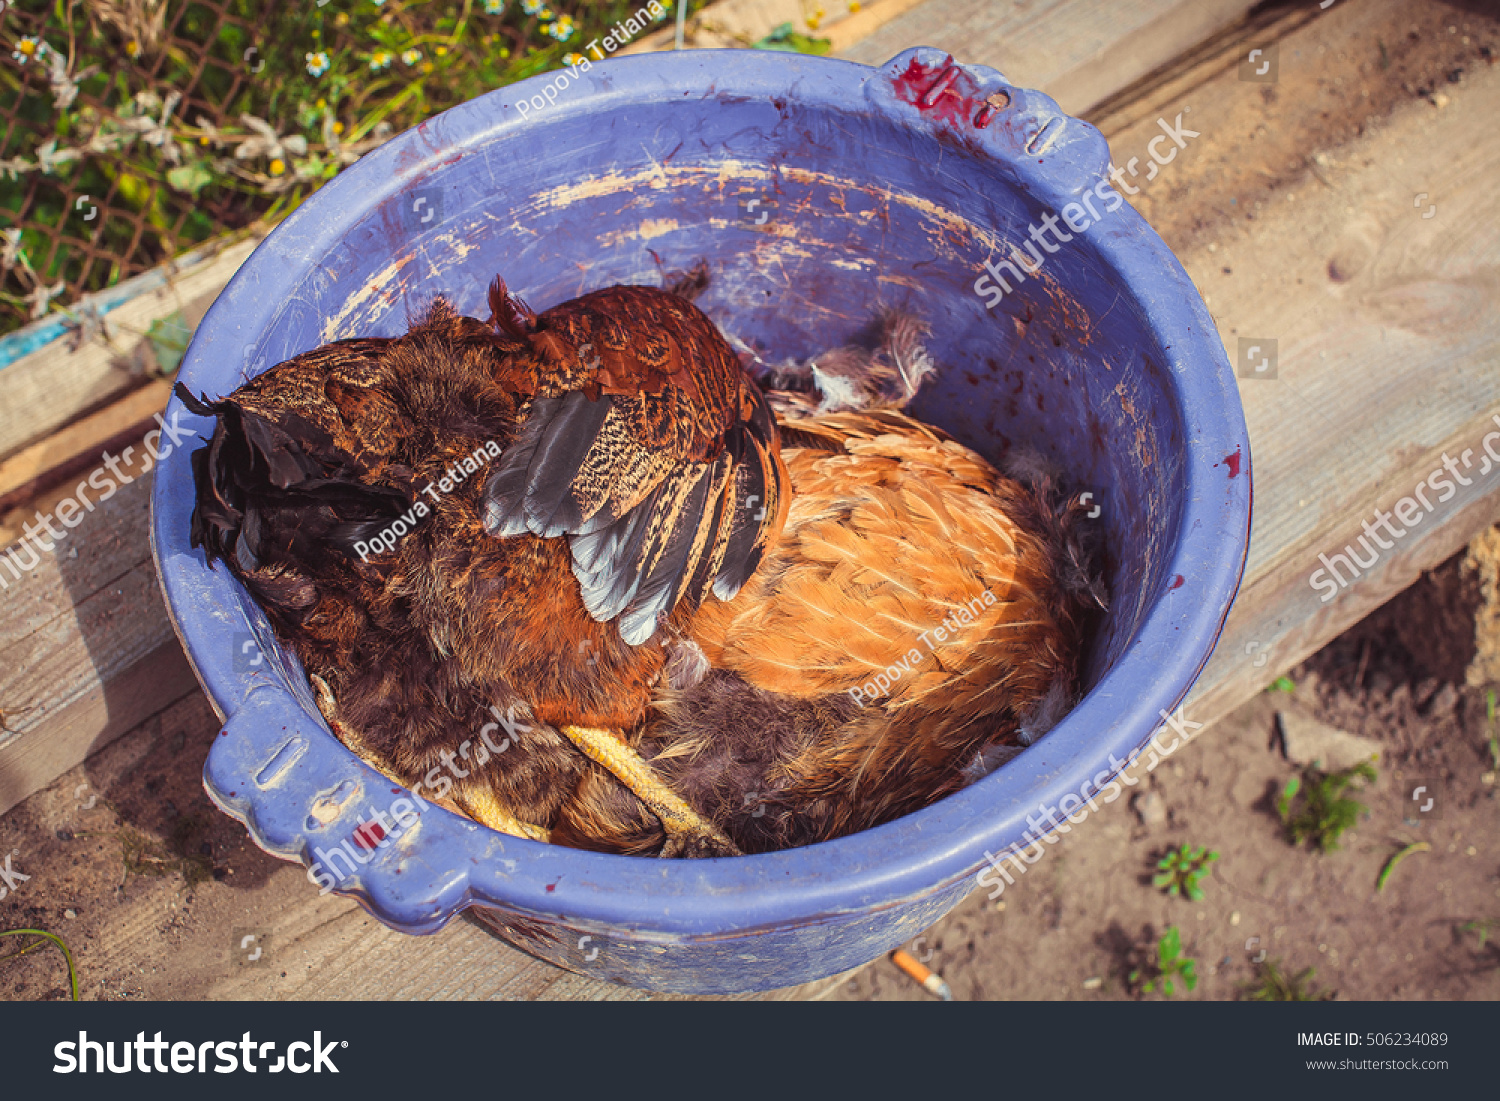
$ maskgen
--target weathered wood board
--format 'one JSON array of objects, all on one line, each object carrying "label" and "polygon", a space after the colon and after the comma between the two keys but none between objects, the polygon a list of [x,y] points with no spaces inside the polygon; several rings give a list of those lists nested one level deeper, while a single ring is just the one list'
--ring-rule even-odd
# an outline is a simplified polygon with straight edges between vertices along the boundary
[{"label": "weathered wood board", "polygon": [[[1159,224],[1207,301],[1233,362],[1247,343],[1276,341],[1275,378],[1241,377],[1240,386],[1250,431],[1256,492],[1252,545],[1244,586],[1218,648],[1189,703],[1208,718],[1219,717],[1453,553],[1500,515],[1500,464],[1483,452],[1485,436],[1500,427],[1500,220],[1500,202],[1489,183],[1500,166],[1500,142],[1480,121],[1500,107],[1500,70],[1484,64],[1445,89],[1443,102],[1409,95],[1386,117],[1365,118],[1372,105],[1348,88],[1360,56],[1379,74],[1379,43],[1396,40],[1409,29],[1410,4],[1377,0],[1331,13],[1281,43],[1277,94],[1268,103],[1266,85],[1240,80],[1231,68],[1202,86],[1189,79],[1165,91],[1136,124],[1110,135],[1117,165],[1145,152],[1148,140],[1180,112],[1199,134],[1135,201]],[[1323,555],[1339,552],[1365,534],[1360,524],[1419,491],[1434,505],[1400,538],[1387,531],[1377,564],[1335,595],[1310,583]],[[1361,136],[1336,148],[1317,147],[1330,108],[1342,100]],[[1454,483],[1452,494],[1426,482],[1434,470]],[[1445,453],[1472,485],[1442,471]]]},{"label": "weathered wood board", "polygon": [[[171,382],[158,378],[93,414],[84,417],[0,463],[0,518],[17,506],[35,499],[42,492],[80,472],[86,474],[103,461],[104,453],[120,451],[131,442],[139,441],[170,398]],[[7,544],[19,534],[8,530],[4,520],[0,520],[0,545]]]},{"label": "weathered wood board", "polygon": [[149,475],[139,476],[139,466],[134,480],[81,516],[75,528],[53,523],[66,537],[57,541],[35,526],[43,541],[14,545],[0,562],[0,708],[6,712],[5,732],[0,732],[0,813],[53,780],[99,748],[198,687],[166,614],[149,548]]},{"label": "weathered wood board", "polygon": [[1105,5],[1089,0],[931,0],[890,21],[841,52],[843,57],[876,66],[910,46],[923,45],[944,49],[961,61],[997,68],[1014,86],[1038,89],[1052,96],[1069,113],[1082,115],[1098,103],[1243,17],[1255,6],[1252,0],[1123,0]]},{"label": "weathered wood board", "polygon": [[169,264],[159,286],[127,301],[105,315],[112,337],[109,343],[94,338],[70,349],[71,340],[58,340],[0,369],[0,457],[9,456],[88,412],[137,387],[145,381],[128,369],[130,351],[139,343],[153,322],[179,312],[190,327],[197,323],[227,281],[258,243],[259,235],[226,244],[221,251],[177,273]]},{"label": "weathered wood board", "polygon": [[[1208,301],[1234,361],[1241,336],[1278,343],[1276,378],[1244,378],[1241,387],[1252,439],[1257,508],[1249,568],[1223,640],[1186,705],[1188,718],[1210,723],[1449,555],[1500,513],[1500,467],[1490,467],[1397,539],[1366,574],[1325,603],[1309,581],[1320,560],[1364,534],[1359,524],[1413,492],[1448,457],[1481,467],[1485,437],[1500,409],[1500,205],[1487,182],[1500,166],[1500,140],[1486,124],[1500,106],[1500,73],[1481,69],[1447,92],[1447,107],[1414,99],[1361,123],[1363,135],[1336,145],[1319,145],[1309,118],[1329,109],[1287,70],[1275,97],[1218,63],[1208,75],[1189,67],[1143,90],[1138,102],[1112,104],[1106,131],[1122,165],[1158,132],[1156,119],[1191,107],[1190,122],[1202,135],[1134,202],[1158,223]],[[267,908],[279,941],[300,954],[306,975],[251,972],[205,986],[207,997],[400,997],[633,998],[641,995],[570,975],[505,949],[472,925],[458,921],[436,937],[413,939],[389,933],[347,900],[317,898],[293,867],[286,904]],[[910,45],[956,43],[961,59],[988,62],[1025,84],[1014,64],[982,55],[983,43],[1012,41],[1014,8],[931,0],[902,19],[960,11],[967,22],[914,27],[903,40],[868,46],[876,63]],[[1369,0],[1292,28],[1281,57],[1313,69],[1325,51],[1399,27],[1408,5],[1398,0]],[[9,601],[0,598],[0,639],[63,619],[64,570],[26,616],[6,614]],[[1058,3],[1032,13],[1025,32],[1065,40],[1081,9]],[[134,568],[127,553],[70,576],[86,599]],[[1122,36],[1170,19],[1173,4],[1110,7]],[[1285,161],[1296,148],[1297,166],[1242,170],[1248,143],[1259,126]],[[105,631],[96,648],[126,673],[146,667]],[[133,612],[148,644],[166,621],[155,595]],[[1276,190],[1249,212],[1247,175],[1275,176]],[[9,706],[16,686],[7,649],[0,654],[0,706]],[[1097,55],[1080,52],[1054,63],[1061,80]],[[14,744],[0,744],[0,807]],[[793,992],[807,998],[831,989],[827,980]],[[93,625],[108,620],[103,606],[78,615]],[[1141,81],[1127,66],[1114,81]],[[24,715],[26,736],[36,729],[37,716]],[[59,652],[76,653],[76,644],[59,638]],[[1413,202],[1426,191],[1437,210]]]}]

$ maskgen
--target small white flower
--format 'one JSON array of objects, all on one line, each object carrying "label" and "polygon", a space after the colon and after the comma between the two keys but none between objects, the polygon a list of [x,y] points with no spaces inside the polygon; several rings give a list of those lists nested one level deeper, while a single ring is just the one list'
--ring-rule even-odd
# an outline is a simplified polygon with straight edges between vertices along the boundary
[{"label": "small white flower", "polygon": [[38,60],[45,58],[50,51],[46,43],[38,37],[33,35],[27,35],[18,40],[12,56],[18,63],[24,65],[34,58]]},{"label": "small white flower", "polygon": [[81,154],[79,150],[66,148],[58,150],[56,146],[56,138],[49,140],[36,150],[37,163],[42,172],[46,174],[53,174],[57,168],[78,159]]}]

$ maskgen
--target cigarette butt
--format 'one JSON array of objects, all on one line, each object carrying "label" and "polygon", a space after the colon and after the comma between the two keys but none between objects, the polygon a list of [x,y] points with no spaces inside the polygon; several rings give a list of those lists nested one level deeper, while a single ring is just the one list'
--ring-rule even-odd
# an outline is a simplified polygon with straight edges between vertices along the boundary
[{"label": "cigarette butt", "polygon": [[928,991],[945,1001],[953,1001],[953,995],[950,987],[942,978],[916,959],[903,949],[897,949],[891,953],[892,962],[899,968]]}]

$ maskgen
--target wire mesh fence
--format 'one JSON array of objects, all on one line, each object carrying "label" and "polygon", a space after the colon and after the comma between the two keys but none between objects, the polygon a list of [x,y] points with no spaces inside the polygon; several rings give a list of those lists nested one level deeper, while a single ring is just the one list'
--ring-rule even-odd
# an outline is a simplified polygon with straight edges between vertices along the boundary
[{"label": "wire mesh fence", "polygon": [[196,244],[283,214],[328,178],[386,137],[467,98],[544,70],[601,56],[588,45],[607,33],[630,38],[669,25],[677,7],[672,0],[548,4],[538,0],[467,0],[457,3],[387,0],[41,0],[0,2],[0,236],[0,334],[15,328],[146,270]]}]

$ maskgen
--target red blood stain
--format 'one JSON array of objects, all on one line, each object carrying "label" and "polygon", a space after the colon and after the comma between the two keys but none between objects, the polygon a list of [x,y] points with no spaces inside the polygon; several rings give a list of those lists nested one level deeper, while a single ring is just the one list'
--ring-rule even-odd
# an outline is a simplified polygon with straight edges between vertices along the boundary
[{"label": "red blood stain", "polygon": [[899,98],[921,110],[953,125],[971,122],[980,129],[986,127],[996,110],[979,93],[976,83],[949,55],[940,66],[927,67],[914,57],[905,70],[894,79],[893,86]]},{"label": "red blood stain", "polygon": [[353,831],[353,840],[358,847],[367,851],[375,849],[385,836],[385,830],[376,822],[366,822]]},{"label": "red blood stain", "polygon": [[1230,480],[1237,477],[1240,471],[1241,457],[1241,449],[1237,448],[1235,452],[1225,457],[1224,461],[1228,468]]},{"label": "red blood stain", "polygon": [[1180,587],[1185,583],[1185,579],[1183,575],[1175,575],[1172,583],[1169,587],[1172,591]]}]

